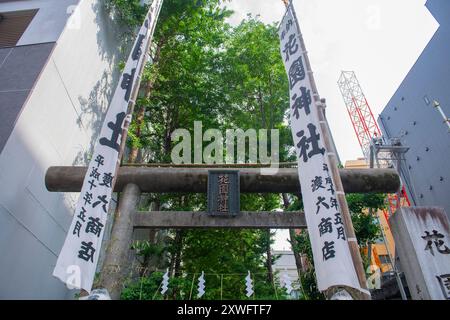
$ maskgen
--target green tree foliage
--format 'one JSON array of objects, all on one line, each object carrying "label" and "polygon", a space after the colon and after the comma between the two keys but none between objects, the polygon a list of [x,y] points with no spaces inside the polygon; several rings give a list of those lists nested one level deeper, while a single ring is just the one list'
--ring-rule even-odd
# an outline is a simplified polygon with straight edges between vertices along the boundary
[{"label": "green tree foliage", "polygon": [[[265,128],[277,128],[281,130],[282,147],[285,151],[280,158],[286,160],[292,137],[285,123],[285,115],[288,108],[287,81],[279,52],[276,25],[266,25],[251,17],[234,29],[225,20],[231,13],[219,5],[220,1],[165,0],[154,38],[155,46],[151,50],[152,62],[146,65],[140,96],[129,135],[128,148],[139,151],[138,162],[170,162],[170,153],[172,148],[171,133],[178,128],[188,129],[193,137],[193,121],[202,121],[204,130],[215,127],[223,132],[228,128],[256,129]],[[272,281],[268,281],[268,269],[278,257],[267,257],[267,250],[273,242],[273,234],[265,230],[170,230],[164,242],[164,252],[160,246],[142,244],[135,245],[139,260],[145,263],[152,255],[166,255],[172,278],[168,296],[171,299],[189,298],[193,284],[192,298],[196,297],[197,278],[204,270],[207,288],[204,299],[245,299],[245,277],[250,270],[255,282],[255,299],[286,298],[285,292]],[[164,210],[197,211],[205,210],[206,200],[205,195],[179,194],[150,195],[149,202],[158,202]],[[162,299],[157,291],[163,274],[154,272],[128,283],[122,295],[122,299]],[[280,195],[254,195],[241,195],[241,211],[272,211],[280,207]]]},{"label": "green tree foliage", "polygon": [[289,108],[288,84],[284,67],[279,52],[279,42],[276,25],[266,25],[257,19],[250,16],[234,29],[226,44],[225,60],[224,67],[222,87],[225,93],[227,112],[227,117],[225,123],[228,127],[233,127],[261,129],[278,129],[280,133],[280,162],[292,160],[292,135],[287,123]]},{"label": "green tree foliage", "polygon": [[131,127],[129,145],[136,148],[141,148],[148,157],[145,161],[164,162],[170,162],[171,139],[170,135],[176,128],[184,128],[193,132],[194,121],[202,121],[205,128],[218,128],[218,115],[223,114],[224,106],[223,91],[221,87],[220,75],[223,53],[220,49],[228,34],[229,27],[224,20],[230,13],[219,7],[217,1],[184,1],[165,1],[154,37],[157,45],[153,52],[153,63],[148,65],[144,76],[146,80],[144,86],[149,86],[149,94],[140,98],[138,105],[144,112],[144,119],[141,123],[134,122]]},{"label": "green tree foliage", "polygon": [[147,12],[148,6],[146,5],[141,5],[141,0],[105,0],[104,4],[106,8],[113,16],[118,22],[121,26],[126,28],[130,32],[131,32],[142,23]]},{"label": "green tree foliage", "polygon": [[381,231],[376,217],[374,212],[385,207],[385,195],[381,194],[375,194],[371,193],[369,194],[351,194],[347,195],[347,200],[355,231],[360,247],[365,247],[370,243],[374,243],[381,235]]}]

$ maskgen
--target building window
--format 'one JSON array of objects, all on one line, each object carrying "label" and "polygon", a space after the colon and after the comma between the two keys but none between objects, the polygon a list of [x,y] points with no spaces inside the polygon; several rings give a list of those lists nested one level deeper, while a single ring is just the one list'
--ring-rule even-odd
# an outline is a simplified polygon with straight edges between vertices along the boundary
[{"label": "building window", "polygon": [[38,10],[34,9],[35,10],[29,10],[9,12],[0,12],[0,48],[14,47],[22,36]]},{"label": "building window", "polygon": [[390,260],[389,255],[379,255],[379,259],[381,264],[389,264],[390,262]]}]

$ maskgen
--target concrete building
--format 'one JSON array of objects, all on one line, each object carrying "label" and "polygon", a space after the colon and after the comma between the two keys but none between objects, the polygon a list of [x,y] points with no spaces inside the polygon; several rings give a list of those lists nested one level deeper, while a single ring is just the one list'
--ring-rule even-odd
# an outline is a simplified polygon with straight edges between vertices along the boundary
[{"label": "concrete building", "polygon": [[402,169],[401,175],[412,205],[421,206],[440,206],[450,213],[450,132],[442,114],[434,106],[434,101],[438,101],[447,118],[450,117],[450,92],[449,88],[450,74],[450,0],[428,0],[426,6],[439,23],[439,28],[381,114],[378,120],[386,141],[393,138],[399,138],[402,145],[411,148],[405,155],[406,163]]},{"label": "concrete building", "polygon": [[86,165],[119,76],[117,66],[120,59],[117,29],[105,9],[101,0],[42,0],[16,1],[0,0],[0,106],[2,114],[0,132],[0,299],[13,298],[61,299],[70,297],[70,293],[60,281],[52,277],[52,272],[70,224],[77,195],[53,193],[47,191],[44,184],[44,175],[50,165]]}]

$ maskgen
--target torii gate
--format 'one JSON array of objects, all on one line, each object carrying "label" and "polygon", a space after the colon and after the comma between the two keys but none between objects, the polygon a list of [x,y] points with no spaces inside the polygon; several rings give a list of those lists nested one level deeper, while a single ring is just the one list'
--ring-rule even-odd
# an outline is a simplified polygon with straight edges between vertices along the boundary
[{"label": "torii gate", "polygon": [[[159,165],[162,167],[143,166],[121,166],[118,173],[118,178],[113,191],[121,193],[111,233],[110,242],[107,248],[100,280],[101,286],[107,289],[112,299],[119,299],[124,275],[121,271],[129,263],[127,259],[131,245],[133,230],[137,229],[192,228],[242,228],[265,229],[269,228],[282,229],[306,229],[306,224],[303,212],[242,212],[234,218],[214,217],[205,212],[188,212],[158,211],[140,212],[136,210],[142,193],[205,193],[207,189],[208,171],[217,167],[198,166],[191,168],[177,166]],[[297,168],[280,168],[276,175],[261,175],[258,168],[241,167],[244,165],[226,165],[232,168],[223,170],[239,170],[240,176],[240,190],[244,193],[291,193],[300,194],[300,188]],[[339,169],[340,175],[346,193],[391,193],[397,191],[400,186],[400,179],[395,169]],[[45,177],[45,183],[48,190],[52,192],[80,192],[87,167],[49,167]]]}]

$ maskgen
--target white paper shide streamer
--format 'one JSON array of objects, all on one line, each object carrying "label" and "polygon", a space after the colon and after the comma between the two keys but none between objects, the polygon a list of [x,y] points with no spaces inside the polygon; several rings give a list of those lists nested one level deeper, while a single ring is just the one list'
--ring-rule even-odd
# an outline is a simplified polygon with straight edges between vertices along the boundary
[{"label": "white paper shide streamer", "polygon": [[246,283],[246,296],[248,297],[252,296],[254,292],[253,287],[253,280],[252,280],[250,271],[248,271],[248,274],[245,279]]},{"label": "white paper shide streamer", "polygon": [[56,264],[53,275],[58,278],[72,288],[84,289],[90,293],[95,273],[108,213],[112,196],[112,190],[117,167],[122,133],[126,121],[131,121],[127,113],[134,84],[137,83],[138,71],[146,60],[143,50],[152,38],[162,3],[162,0],[153,0],[144,22],[140,29],[111,102],[108,110],[86,174],[71,225]]},{"label": "white paper shide streamer", "polygon": [[166,292],[167,292],[169,283],[169,271],[168,268],[163,276],[163,279],[161,285],[161,291],[160,291],[163,296]]},{"label": "white paper shide streamer", "polygon": [[205,294],[205,285],[204,272],[202,271],[201,275],[198,279],[198,292],[197,297],[200,298]]},{"label": "white paper shide streamer", "polygon": [[315,102],[316,97],[312,89],[310,76],[307,69],[305,57],[301,43],[300,33],[292,5],[290,3],[281,24],[279,32],[280,40],[280,50],[288,78],[290,93],[290,120],[293,138],[298,159],[298,171],[307,225],[313,252],[314,262],[319,290],[324,291],[333,286],[347,286],[361,290],[353,263],[348,245],[341,213],[334,188],[335,184],[330,171],[330,166],[322,139],[323,135],[319,123],[318,112]]},{"label": "white paper shide streamer", "polygon": [[292,289],[293,291],[292,284],[291,280],[289,276],[285,271],[281,277],[280,281],[281,283],[281,287],[285,288],[287,293],[291,295]]}]

